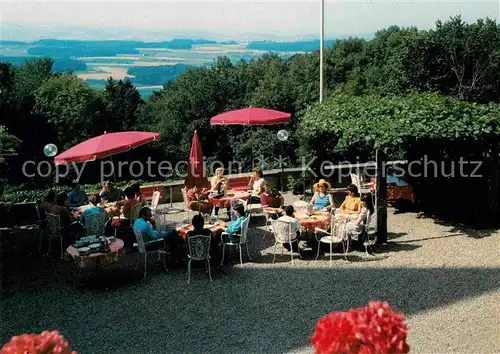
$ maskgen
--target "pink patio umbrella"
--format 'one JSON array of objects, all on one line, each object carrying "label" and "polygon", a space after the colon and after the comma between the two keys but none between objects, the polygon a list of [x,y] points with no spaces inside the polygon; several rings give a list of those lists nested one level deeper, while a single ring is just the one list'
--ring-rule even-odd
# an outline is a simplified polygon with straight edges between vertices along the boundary
[{"label": "pink patio umbrella", "polygon": [[136,148],[146,143],[160,139],[160,134],[151,132],[128,131],[126,132],[104,133],[104,134],[90,139],[76,145],[55,157],[54,160],[56,165],[63,164],[69,164],[73,162],[80,162],[93,161],[120,153],[128,151],[133,148]]},{"label": "pink patio umbrella", "polygon": [[185,184],[186,185],[192,188],[195,184],[199,189],[201,189],[208,187],[208,180],[205,173],[203,161],[203,156],[201,144],[197,131],[195,129],[194,133],[190,152],[188,164],[188,172]]},{"label": "pink patio umbrella", "polygon": [[[212,117],[210,121],[211,125],[275,125],[289,122],[292,114],[271,109],[252,107],[248,107],[250,108],[241,109],[222,113],[216,116]],[[253,156],[252,157],[252,169],[254,165]]]}]

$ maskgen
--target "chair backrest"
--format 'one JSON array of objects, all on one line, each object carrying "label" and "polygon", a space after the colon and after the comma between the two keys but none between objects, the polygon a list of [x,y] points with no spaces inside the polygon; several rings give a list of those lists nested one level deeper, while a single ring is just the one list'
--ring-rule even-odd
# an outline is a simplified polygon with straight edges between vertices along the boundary
[{"label": "chair backrest", "polygon": [[166,231],[166,228],[171,227],[175,227],[176,223],[175,221],[171,221],[167,219],[168,214],[162,213],[158,213],[153,216],[154,222],[155,220],[156,228],[160,231]]},{"label": "chair backrest", "polygon": [[336,219],[332,220],[332,226],[331,231],[332,239],[332,243],[338,242],[338,243],[342,242],[345,238],[345,234],[347,230],[347,227],[348,219],[344,218],[339,218],[341,219]]},{"label": "chair backrest", "polygon": [[372,214],[371,216],[370,211],[368,211],[364,222],[364,228],[367,233],[370,225]]},{"label": "chair backrest", "polygon": [[50,232],[52,237],[61,237],[61,235],[60,216],[58,214],[46,213],[49,229]]},{"label": "chair backrest", "polygon": [[241,228],[240,243],[242,244],[246,242],[247,242],[247,236],[250,219],[251,218],[247,216],[243,222],[242,221]]},{"label": "chair backrest", "polygon": [[11,226],[40,224],[40,216],[38,212],[36,203],[17,203],[10,206],[8,213],[8,220]]},{"label": "chair backrest", "polygon": [[276,242],[283,243],[287,243],[291,242],[291,240],[296,238],[292,233],[292,224],[289,222],[281,220],[271,220],[272,230],[274,234]]},{"label": "chair backrest", "polygon": [[192,260],[204,260],[208,259],[209,255],[210,247],[211,237],[206,235],[197,235],[195,236],[190,236],[187,238],[189,255]]},{"label": "chair backrest", "polygon": [[153,194],[151,202],[151,207],[153,210],[156,209],[159,203],[161,193],[158,191],[154,191]]},{"label": "chair backrest", "polygon": [[132,222],[136,221],[138,219],[139,215],[139,213],[142,207],[141,203],[139,203],[135,205],[131,208],[130,218]]},{"label": "chair backrest", "polygon": [[141,232],[135,228],[133,228],[133,230],[136,240],[138,247],[139,252],[141,253],[145,253],[147,252],[146,249],[143,236]]},{"label": "chair backrest", "polygon": [[359,191],[361,188],[360,177],[356,174],[351,173],[350,176],[351,174],[351,183],[357,186]]},{"label": "chair backrest", "polygon": [[106,221],[106,215],[103,213],[94,213],[89,215],[85,216],[84,220],[87,236],[99,236],[97,237],[104,235],[105,231]]},{"label": "chair backrest", "polygon": [[232,199],[231,198],[230,203],[232,209],[237,205],[241,205],[245,206],[246,202],[244,200],[240,199]]}]

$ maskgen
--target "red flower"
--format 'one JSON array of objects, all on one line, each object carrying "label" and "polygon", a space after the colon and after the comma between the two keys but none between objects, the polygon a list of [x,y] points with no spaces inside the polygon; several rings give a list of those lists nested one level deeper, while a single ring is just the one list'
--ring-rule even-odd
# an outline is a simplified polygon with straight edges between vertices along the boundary
[{"label": "red flower", "polygon": [[10,342],[4,345],[1,350],[0,354],[77,354],[76,352],[70,351],[68,343],[58,331],[45,331],[40,334],[21,334],[23,335],[13,337]]},{"label": "red flower", "polygon": [[408,330],[404,322],[405,318],[403,314],[394,312],[392,308],[385,302],[369,302],[368,306],[343,312],[333,312],[320,319],[316,324],[314,333],[311,339],[316,354],[352,353],[363,354],[405,354],[409,352],[409,347],[406,342],[406,337]]}]

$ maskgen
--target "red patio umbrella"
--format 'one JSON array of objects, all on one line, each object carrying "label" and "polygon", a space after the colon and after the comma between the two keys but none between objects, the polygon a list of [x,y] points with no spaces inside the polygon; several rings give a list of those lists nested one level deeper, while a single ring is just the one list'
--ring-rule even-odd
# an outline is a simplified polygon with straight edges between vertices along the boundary
[{"label": "red patio umbrella", "polygon": [[200,189],[208,187],[208,181],[205,172],[203,162],[203,156],[201,144],[197,131],[195,129],[194,133],[190,152],[188,164],[188,169],[187,178],[184,184],[192,188],[195,184]]},{"label": "red patio umbrella", "polygon": [[104,133],[104,134],[85,141],[71,148],[55,157],[54,160],[56,165],[61,164],[69,164],[73,162],[80,162],[93,161],[97,159],[107,157],[130,150],[152,141],[160,139],[160,134],[151,132],[127,131],[129,132]]},{"label": "red patio umbrella", "polygon": [[[286,123],[291,119],[291,115],[292,114],[275,110],[255,107],[248,107],[250,108],[241,109],[222,113],[216,116],[212,117],[210,121],[211,125],[273,125]],[[252,150],[252,168],[254,167],[253,154]],[[252,131],[252,141],[254,140]]]},{"label": "red patio umbrella", "polygon": [[285,123],[289,121],[291,117],[290,113],[287,113],[269,109],[252,107],[226,112],[218,115],[211,118],[210,123],[213,125],[272,125]]}]

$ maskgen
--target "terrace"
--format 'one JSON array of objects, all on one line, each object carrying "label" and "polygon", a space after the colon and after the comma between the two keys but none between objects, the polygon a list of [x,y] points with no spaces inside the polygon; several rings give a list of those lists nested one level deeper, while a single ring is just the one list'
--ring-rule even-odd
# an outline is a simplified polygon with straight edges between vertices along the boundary
[{"label": "terrace", "polygon": [[[1,332],[2,343],[18,333],[58,329],[68,340],[72,349],[81,353],[206,352],[231,353],[241,352],[308,353],[312,351],[309,341],[316,321],[329,312],[364,305],[370,300],[383,299],[408,316],[409,344],[413,352],[494,352],[500,344],[495,333],[498,319],[493,311],[500,295],[498,248],[499,232],[474,232],[436,223],[415,213],[396,214],[390,208],[388,222],[390,231],[388,245],[375,251],[375,256],[367,258],[363,252],[351,252],[346,263],[338,253],[330,267],[328,257],[296,259],[292,266],[289,257],[278,254],[276,263],[272,263],[272,241],[269,237],[261,244],[263,220],[255,217],[250,225],[249,238],[251,261],[246,261],[241,268],[235,259],[222,268],[212,272],[212,283],[202,268],[193,270],[191,283],[187,284],[186,268],[182,265],[165,274],[162,266],[150,264],[148,278],[143,282],[142,259],[137,253],[130,254],[85,280],[82,286],[74,288],[71,263],[39,255],[36,242],[26,234],[16,250],[17,254],[4,269]],[[286,204],[293,203],[297,196],[285,194]],[[185,213],[170,215],[177,220],[185,219]],[[182,203],[173,205],[182,209]]]}]

